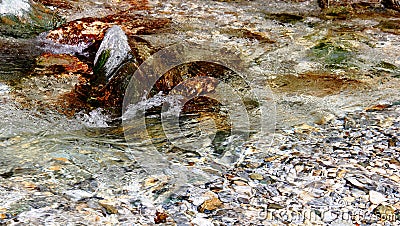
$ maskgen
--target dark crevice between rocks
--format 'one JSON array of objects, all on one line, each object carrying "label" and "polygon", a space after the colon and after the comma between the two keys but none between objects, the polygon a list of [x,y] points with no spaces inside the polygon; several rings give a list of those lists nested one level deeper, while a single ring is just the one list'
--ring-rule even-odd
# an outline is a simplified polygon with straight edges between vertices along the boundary
[{"label": "dark crevice between rocks", "polygon": [[10,172],[7,172],[0,174],[0,178],[1,177],[5,179],[7,179],[11,178],[14,174],[14,172],[12,171],[8,171]]},{"label": "dark crevice between rocks", "polygon": [[270,19],[278,21],[281,23],[287,23],[294,24],[294,23],[303,21],[305,17],[306,16],[298,14],[282,13],[275,13],[273,14],[267,14],[266,17],[268,19]]},{"label": "dark crevice between rocks", "polygon": [[354,0],[338,1],[322,0],[318,0],[318,4],[322,11],[320,15],[321,19],[344,20],[354,18],[383,18],[396,17],[400,16],[400,2],[397,0],[370,0],[364,1]]}]

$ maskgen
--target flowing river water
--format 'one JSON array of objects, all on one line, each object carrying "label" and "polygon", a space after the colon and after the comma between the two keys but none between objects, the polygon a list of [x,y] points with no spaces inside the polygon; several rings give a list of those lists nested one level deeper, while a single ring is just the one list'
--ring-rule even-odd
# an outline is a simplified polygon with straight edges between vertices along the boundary
[{"label": "flowing river water", "polygon": [[[58,100],[78,83],[79,77],[58,75],[56,70],[43,76],[28,75],[37,67],[36,58],[45,52],[80,55],[83,47],[53,43],[43,34],[29,39],[0,36],[0,224],[58,225],[95,224],[150,225],[165,221],[167,225],[221,225],[282,223],[286,220],[260,217],[268,210],[308,208],[317,202],[328,210],[331,204],[321,198],[335,192],[357,210],[374,211],[374,201],[355,201],[350,199],[322,175],[315,176],[317,170],[338,169],[338,175],[332,179],[362,197],[372,190],[384,193],[391,207],[400,204],[398,192],[400,177],[389,179],[373,170],[383,182],[375,187],[360,185],[351,178],[372,177],[369,169],[360,171],[361,164],[376,148],[375,144],[380,142],[386,146],[381,162],[387,161],[397,166],[390,176],[399,175],[400,71],[400,14],[394,11],[384,12],[377,10],[369,13],[344,16],[335,12],[322,13],[316,1],[219,1],[205,0],[199,1],[149,1],[147,9],[138,9],[135,13],[151,18],[161,18],[170,20],[169,26],[139,36],[157,49],[160,58],[171,51],[168,47],[186,44],[187,49],[180,52],[185,58],[205,62],[228,62],[217,77],[220,88],[212,98],[219,101],[211,111],[209,106],[180,113],[182,96],[179,89],[167,96],[160,93],[133,103],[128,100],[125,114],[117,120],[100,107],[64,115],[57,107]],[[88,1],[84,3],[61,1],[73,4],[72,8],[59,11],[68,21],[91,16],[106,16],[126,6],[118,1]],[[334,138],[347,131],[351,134],[360,133],[372,141],[336,150]],[[291,179],[290,172],[300,168],[317,167],[308,175],[297,173],[298,179]],[[340,150],[352,151],[362,149],[365,154],[341,155]],[[340,218],[326,219],[320,215],[320,221],[327,224]],[[181,86],[190,86],[195,79],[189,80]],[[351,142],[351,135],[343,135],[346,142]],[[351,176],[340,176],[341,169]],[[302,217],[298,223],[310,221]],[[304,192],[314,183],[312,191]],[[393,188],[391,193],[383,188]],[[360,203],[367,203],[362,207],[356,206]],[[154,109],[144,113],[144,109]]]}]

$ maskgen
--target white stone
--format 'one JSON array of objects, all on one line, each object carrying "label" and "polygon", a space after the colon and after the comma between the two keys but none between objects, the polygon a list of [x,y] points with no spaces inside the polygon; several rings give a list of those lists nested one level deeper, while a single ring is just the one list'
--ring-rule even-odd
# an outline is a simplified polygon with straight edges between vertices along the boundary
[{"label": "white stone", "polygon": [[10,92],[10,90],[9,86],[6,85],[2,83],[0,83],[0,95],[4,95]]},{"label": "white stone", "polygon": [[66,190],[64,194],[71,198],[72,200],[77,201],[87,198],[89,198],[93,196],[93,194],[85,191],[83,190],[68,190],[67,192]]},{"label": "white stone", "polygon": [[193,224],[197,226],[214,226],[212,222],[209,220],[204,218],[198,217],[194,218],[191,222]]},{"label": "white stone", "polygon": [[234,189],[237,193],[245,195],[250,195],[251,197],[252,193],[252,188],[249,186],[235,186]]},{"label": "white stone", "polygon": [[208,199],[207,197],[201,196],[196,196],[194,197],[190,197],[189,199],[192,203],[193,205],[197,206],[201,205],[204,201]]},{"label": "white stone", "polygon": [[325,222],[330,222],[336,219],[337,217],[338,216],[330,211],[325,212],[323,214],[323,219],[321,219]]},{"label": "white stone", "polygon": [[381,204],[381,203],[386,201],[388,199],[384,196],[386,195],[384,195],[379,192],[375,192],[377,191],[370,190],[369,193],[369,198],[370,202],[377,205]]}]

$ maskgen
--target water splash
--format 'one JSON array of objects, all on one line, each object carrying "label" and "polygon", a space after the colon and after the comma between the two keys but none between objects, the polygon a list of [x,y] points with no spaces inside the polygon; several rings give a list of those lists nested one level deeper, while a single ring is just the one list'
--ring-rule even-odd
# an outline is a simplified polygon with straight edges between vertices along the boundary
[{"label": "water splash", "polygon": [[31,7],[28,1],[23,1],[7,0],[3,0],[2,3],[2,7],[0,7],[0,14],[4,15],[5,14],[9,14],[19,16],[23,16],[24,13],[30,10]]},{"label": "water splash", "polygon": [[10,90],[9,86],[6,85],[2,83],[0,83],[0,95],[4,95],[9,93],[10,91]]},{"label": "water splash", "polygon": [[62,44],[58,43],[46,38],[48,34],[48,32],[43,32],[38,36],[36,40],[39,44],[40,45],[38,45],[41,50],[45,52],[49,52],[55,54],[81,54],[85,56],[86,57],[88,57],[88,53],[84,51],[89,47],[89,43],[80,42],[79,44],[75,45]]},{"label": "water splash", "polygon": [[84,125],[90,128],[100,128],[109,127],[108,123],[111,119],[109,115],[106,114],[102,108],[98,108],[92,111],[87,114],[83,112],[79,112],[76,116],[77,119],[81,121]]},{"label": "water splash", "polygon": [[160,107],[164,104],[168,104],[168,106],[169,106],[167,111],[163,112],[163,114],[171,115],[175,115],[179,114],[180,110],[180,105],[181,101],[185,98],[181,95],[166,95],[162,92],[160,92],[147,100],[144,96],[141,101],[135,104],[132,104],[128,105],[127,109],[124,113],[122,117],[123,120],[127,120],[132,119],[139,115],[140,114],[137,113],[146,111],[146,109],[150,109],[156,107]]}]

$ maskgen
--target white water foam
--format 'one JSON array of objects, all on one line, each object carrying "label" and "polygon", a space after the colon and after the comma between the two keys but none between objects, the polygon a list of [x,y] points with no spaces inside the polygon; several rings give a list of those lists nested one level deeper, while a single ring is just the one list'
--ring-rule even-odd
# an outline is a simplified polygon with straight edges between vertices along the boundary
[{"label": "white water foam", "polygon": [[19,16],[23,16],[24,12],[28,12],[29,11],[31,7],[28,1],[29,0],[3,0],[1,1],[0,2],[0,14],[3,15],[9,14]]},{"label": "white water foam", "polygon": [[8,86],[4,84],[0,83],[0,95],[4,95],[10,92],[10,90],[9,86]]},{"label": "white water foam", "polygon": [[180,95],[166,95],[162,93],[164,92],[160,92],[147,100],[144,96],[141,101],[135,104],[130,104],[125,112],[122,117],[123,120],[127,120],[136,117],[139,113],[143,114],[144,111],[153,107],[159,107],[163,105],[164,104],[168,104],[168,109],[165,113],[164,111],[163,114],[172,115],[178,115],[180,112],[180,104],[182,100],[184,97]]},{"label": "white water foam", "polygon": [[77,54],[77,53],[85,55],[84,50],[90,45],[82,42],[76,45],[72,45],[64,44],[57,43],[51,40],[46,38],[48,33],[47,32],[43,32],[38,36],[37,40],[40,44],[39,47],[45,52],[49,52],[55,54]]},{"label": "white water foam", "polygon": [[82,122],[83,122],[84,125],[91,128],[96,128],[109,127],[108,123],[107,122],[111,120],[110,116],[104,113],[104,110],[100,108],[98,108],[92,111],[87,114],[82,112],[79,112],[76,116],[76,118]]}]

